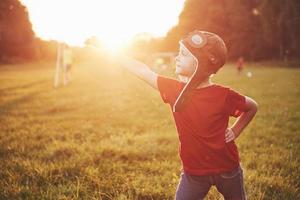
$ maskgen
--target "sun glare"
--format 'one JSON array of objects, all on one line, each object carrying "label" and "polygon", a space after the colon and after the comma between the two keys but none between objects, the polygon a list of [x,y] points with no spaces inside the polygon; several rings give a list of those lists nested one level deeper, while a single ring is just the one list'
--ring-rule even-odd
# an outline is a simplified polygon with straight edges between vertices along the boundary
[{"label": "sun glare", "polygon": [[43,0],[20,0],[27,7],[34,30],[37,36],[46,39],[53,39],[66,42],[73,45],[83,45],[86,39],[93,35],[98,37],[102,43],[110,49],[120,48],[138,33],[142,32],[146,32],[156,36],[164,36],[170,28],[177,23],[178,16],[184,4],[184,0],[166,0],[162,1],[158,0],[127,0],[125,1],[119,0]]}]

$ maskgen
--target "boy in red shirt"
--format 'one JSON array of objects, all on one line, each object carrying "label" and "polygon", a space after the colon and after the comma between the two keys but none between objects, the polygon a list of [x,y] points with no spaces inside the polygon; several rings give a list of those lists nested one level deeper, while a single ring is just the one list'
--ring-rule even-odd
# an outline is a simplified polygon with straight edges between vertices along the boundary
[{"label": "boy in red shirt", "polygon": [[[144,64],[136,60],[125,57],[120,58],[120,64],[159,91],[164,102],[170,105],[175,121],[180,143],[180,148],[179,152],[183,167],[181,176],[176,193],[176,200],[194,200],[203,199],[208,192],[211,186],[215,185],[219,192],[223,195],[225,199],[246,199],[243,180],[243,172],[239,162],[239,156],[237,147],[234,141],[253,118],[257,111],[257,105],[255,101],[248,97],[244,96],[229,88],[211,82],[210,77],[214,74],[225,64],[227,51],[225,44],[219,36],[213,33],[201,31],[194,31],[180,41],[180,49],[179,54],[176,58],[176,69],[175,73],[179,76],[180,81],[173,79],[161,76],[152,71]],[[228,127],[229,118],[230,116],[238,118],[232,127]]]},{"label": "boy in red shirt", "polygon": [[241,55],[241,57],[239,57],[236,63],[236,66],[238,73],[239,76],[241,74],[244,67],[244,59]]}]

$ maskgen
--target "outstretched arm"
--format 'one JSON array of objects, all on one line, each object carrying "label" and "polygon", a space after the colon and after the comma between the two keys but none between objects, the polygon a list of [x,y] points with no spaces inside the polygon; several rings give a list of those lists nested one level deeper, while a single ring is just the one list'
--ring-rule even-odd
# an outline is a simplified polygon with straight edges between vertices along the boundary
[{"label": "outstretched arm", "polygon": [[125,68],[133,74],[135,75],[139,78],[143,80],[154,88],[157,89],[158,89],[157,82],[157,77],[158,75],[154,72],[145,64],[132,58],[125,56],[121,55],[123,56],[119,56],[115,59],[117,59],[118,64]]},{"label": "outstretched arm", "polygon": [[241,115],[235,122],[232,126],[231,128],[227,129],[225,136],[225,141],[228,142],[232,141],[233,140],[238,137],[247,125],[248,125],[255,115],[257,111],[257,103],[252,99],[248,97],[246,97],[246,105],[247,111],[241,114]]}]

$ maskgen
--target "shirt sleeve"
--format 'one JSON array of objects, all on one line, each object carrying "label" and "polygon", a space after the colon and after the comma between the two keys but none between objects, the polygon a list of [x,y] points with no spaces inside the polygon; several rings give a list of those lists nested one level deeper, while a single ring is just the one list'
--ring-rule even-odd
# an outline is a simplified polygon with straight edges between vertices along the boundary
[{"label": "shirt sleeve", "polygon": [[246,111],[246,100],[245,96],[244,96],[233,90],[229,89],[227,95],[225,103],[225,110],[228,115],[235,117],[239,117],[242,113]]},{"label": "shirt sleeve", "polygon": [[158,88],[160,93],[160,95],[164,103],[168,103],[172,105],[174,104],[181,90],[182,86],[180,82],[174,79],[165,77],[159,75],[157,79]]}]

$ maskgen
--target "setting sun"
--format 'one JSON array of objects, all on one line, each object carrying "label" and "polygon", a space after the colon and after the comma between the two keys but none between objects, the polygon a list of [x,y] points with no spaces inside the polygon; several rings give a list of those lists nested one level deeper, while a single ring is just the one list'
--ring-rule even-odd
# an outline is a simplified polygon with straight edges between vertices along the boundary
[{"label": "setting sun", "polygon": [[122,46],[138,33],[142,32],[146,32],[154,36],[164,36],[171,27],[176,25],[179,15],[184,3],[184,0],[175,1],[171,0],[166,0],[162,1],[156,0],[149,1],[143,0],[130,0],[126,1],[114,0],[107,1],[103,0],[96,1],[94,0],[77,1],[65,0],[41,0],[37,1],[27,0],[20,0],[27,8],[29,12],[29,16],[35,32],[37,36],[43,39],[51,39],[63,41],[73,45],[83,45],[85,40],[92,35],[97,36],[109,49],[114,49]]}]

